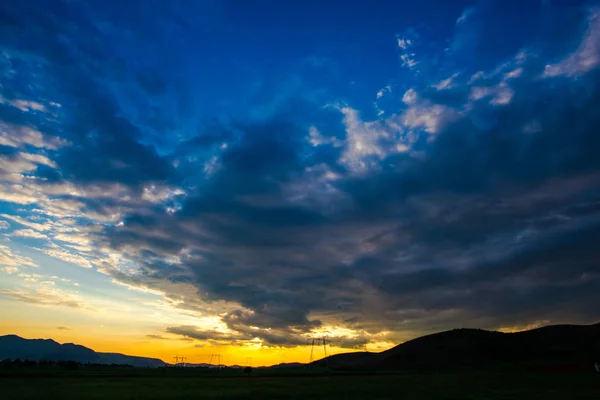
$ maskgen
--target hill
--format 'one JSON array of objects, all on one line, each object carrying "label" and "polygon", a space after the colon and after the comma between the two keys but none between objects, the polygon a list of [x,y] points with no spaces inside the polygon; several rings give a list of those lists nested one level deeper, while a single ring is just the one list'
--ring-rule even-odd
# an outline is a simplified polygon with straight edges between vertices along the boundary
[{"label": "hill", "polygon": [[511,366],[541,367],[546,366],[575,366],[591,369],[595,362],[600,362],[600,324],[593,325],[557,325],[513,333],[506,333],[476,329],[457,329],[424,336],[406,342],[381,353],[350,353],[338,354],[313,363],[316,366],[328,365],[332,368],[349,369],[374,369],[378,370],[419,369],[436,369],[466,367]]},{"label": "hill", "polygon": [[70,343],[61,344],[51,339],[27,339],[14,335],[7,335],[5,336],[0,336],[0,359],[42,360],[57,361],[76,361],[82,363],[113,364],[118,364],[129,365],[137,367],[160,367],[166,364],[160,359],[131,356],[116,353],[104,353],[98,352],[83,346]]}]

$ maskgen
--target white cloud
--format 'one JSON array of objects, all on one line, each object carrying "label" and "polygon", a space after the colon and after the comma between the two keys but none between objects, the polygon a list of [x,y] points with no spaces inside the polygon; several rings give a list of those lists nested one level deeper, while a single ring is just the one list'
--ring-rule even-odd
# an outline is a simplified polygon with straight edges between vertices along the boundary
[{"label": "white cloud", "polygon": [[17,275],[27,282],[38,282],[41,277],[41,275],[37,274],[31,274],[21,273]]},{"label": "white cloud", "polygon": [[378,162],[369,159],[373,157],[379,160],[384,158],[393,152],[405,151],[407,148],[390,145],[390,143],[401,138],[398,137],[401,132],[396,130],[400,127],[394,126],[385,126],[377,121],[373,122],[362,122],[357,111],[349,107],[343,107],[340,110],[344,116],[343,120],[346,130],[346,136],[345,147],[340,158],[340,162],[356,172],[365,172],[370,169],[377,167]]},{"label": "white cloud", "polygon": [[22,256],[12,252],[12,250],[8,247],[0,244],[0,266],[16,268],[23,266],[28,267],[38,267],[30,258]]},{"label": "white cloud", "polygon": [[417,93],[414,89],[410,89],[403,95],[403,102],[410,106],[401,116],[402,123],[406,126],[412,128],[423,128],[427,133],[434,134],[438,133],[446,126],[460,117],[461,113],[447,106],[438,104],[434,104],[426,100],[420,99]]},{"label": "white cloud", "polygon": [[0,103],[9,104],[19,109],[24,112],[32,111],[36,111],[45,112],[47,111],[46,107],[42,104],[38,102],[29,100],[17,99],[7,99],[0,95]]},{"label": "white cloud", "polygon": [[57,166],[54,162],[47,157],[43,155],[37,154],[24,153],[20,153],[20,157],[24,159],[25,160],[30,161],[36,164],[40,165],[44,165],[48,166],[52,168],[56,168]]},{"label": "white cloud", "polygon": [[448,89],[452,87],[453,79],[455,79],[459,74],[460,73],[455,73],[448,78],[439,82],[439,83],[432,85],[435,89],[439,90],[443,90]]},{"label": "white cloud", "polygon": [[91,239],[88,237],[84,235],[64,234],[58,234],[52,237],[54,238],[52,239],[83,246],[89,245],[91,243]]},{"label": "white cloud", "polygon": [[510,71],[504,75],[504,81],[511,79],[520,77],[523,71],[523,67],[519,67],[515,69],[511,71]]},{"label": "white cloud", "polygon": [[142,198],[143,200],[148,201],[152,203],[161,203],[168,200],[178,196],[185,195],[184,191],[178,188],[166,186],[154,185],[154,184],[143,189]]},{"label": "white cloud", "polygon": [[14,236],[23,237],[28,238],[43,239],[47,239],[49,238],[45,235],[37,231],[30,229],[19,229],[21,230],[16,230],[14,231],[9,235]]},{"label": "white cloud", "polygon": [[0,294],[21,302],[41,306],[49,306],[75,308],[88,308],[85,304],[81,297],[71,293],[68,293],[53,286],[53,282],[49,281],[42,282],[38,282],[33,289],[27,287],[16,289],[0,289]]},{"label": "white cloud", "polygon": [[416,66],[419,62],[413,57],[415,57],[415,53],[405,53],[400,55],[400,57],[402,61],[402,66],[409,67],[407,68],[412,68]]},{"label": "white cloud", "polygon": [[2,170],[6,173],[13,174],[20,174],[30,172],[36,170],[38,165],[46,165],[53,168],[56,168],[56,164],[45,156],[38,154],[20,153],[16,155],[6,156],[0,157],[0,170]]},{"label": "white cloud", "polygon": [[403,96],[402,101],[406,104],[410,105],[416,103],[418,97],[417,92],[413,89],[412,88],[407,90]]},{"label": "white cloud", "polygon": [[509,104],[512,99],[514,95],[514,90],[507,85],[504,81],[494,86],[483,86],[473,87],[470,92],[470,101],[478,101],[484,99],[489,98],[489,104],[498,105],[504,105]]},{"label": "white cloud", "polygon": [[484,78],[485,75],[483,71],[479,71],[475,73],[471,76],[471,77],[467,83],[469,85],[483,78]]},{"label": "white cloud", "polygon": [[53,248],[46,248],[42,249],[43,253],[66,262],[70,263],[86,268],[92,268],[92,264],[85,258],[79,255],[71,253],[57,246]]},{"label": "white cloud", "polygon": [[434,134],[438,133],[451,122],[459,118],[460,117],[460,113],[446,106],[437,104],[432,104],[428,105],[412,106],[402,114],[402,122],[407,126],[413,128],[423,128],[427,133]]},{"label": "white cloud", "polygon": [[36,170],[37,168],[36,164],[22,158],[18,156],[10,156],[12,157],[2,156],[0,158],[0,171],[9,174],[20,174],[30,172]]},{"label": "white cloud", "polygon": [[377,92],[376,96],[378,100],[379,99],[382,98],[386,92],[390,92],[391,94],[391,87],[392,86],[388,85],[386,86]]},{"label": "white cloud", "polygon": [[20,126],[6,123],[0,121],[0,145],[18,148],[28,145],[38,148],[43,148],[51,150],[55,150],[69,144],[66,140],[51,136],[47,136],[36,130],[28,126]]},{"label": "white cloud", "polygon": [[327,144],[335,146],[333,147],[338,147],[342,146],[343,142],[335,137],[327,137],[323,136],[315,126],[311,126],[309,129],[309,135],[307,139],[312,146],[315,147],[322,145],[326,145]]},{"label": "white cloud", "polygon": [[[5,267],[1,267],[0,270],[6,274],[11,275],[16,273],[20,270],[16,267],[12,266],[7,266]],[[1,258],[1,254],[0,256]]]},{"label": "white cloud", "polygon": [[409,39],[401,38],[402,37],[397,37],[397,43],[398,47],[404,50],[406,50],[412,43],[413,42]]},{"label": "white cloud", "polygon": [[40,223],[32,222],[21,217],[16,215],[0,214],[0,217],[10,220],[17,223],[39,231],[46,231],[52,229],[52,225],[49,223]]},{"label": "white cloud", "polygon": [[4,221],[0,221],[0,229],[7,229],[11,226],[10,225],[8,222]]},{"label": "white cloud", "polygon": [[565,59],[556,64],[552,64],[546,65],[543,75],[543,77],[548,77],[565,76],[572,77],[582,75],[595,68],[600,64],[600,9],[592,9],[588,19],[588,27],[577,50]]},{"label": "white cloud", "polygon": [[506,105],[510,103],[514,95],[514,91],[510,88],[504,88],[496,93],[492,99],[490,100],[490,104],[497,105]]},{"label": "white cloud", "polygon": [[31,204],[36,202],[40,199],[37,197],[23,186],[15,184],[11,185],[1,184],[0,182],[0,201],[2,201],[19,204]]}]

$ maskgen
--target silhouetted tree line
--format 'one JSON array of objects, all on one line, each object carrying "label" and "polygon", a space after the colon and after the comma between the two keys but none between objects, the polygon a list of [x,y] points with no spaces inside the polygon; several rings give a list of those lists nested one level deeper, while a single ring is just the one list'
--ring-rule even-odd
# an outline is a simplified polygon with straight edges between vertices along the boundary
[{"label": "silhouetted tree line", "polygon": [[87,363],[81,363],[76,361],[68,360],[55,361],[51,360],[22,360],[18,358],[16,359],[5,359],[0,362],[0,368],[12,368],[51,367],[62,368],[68,370],[76,370],[82,367],[107,368],[113,368],[117,367],[121,368],[125,367],[134,368],[130,365],[126,364],[109,364]]}]

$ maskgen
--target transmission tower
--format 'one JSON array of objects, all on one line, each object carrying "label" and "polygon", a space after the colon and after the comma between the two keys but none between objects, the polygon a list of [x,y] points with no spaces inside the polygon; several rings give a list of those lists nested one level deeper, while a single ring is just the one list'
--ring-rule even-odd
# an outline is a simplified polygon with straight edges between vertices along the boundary
[{"label": "transmission tower", "polygon": [[310,363],[312,363],[314,359],[314,350],[315,346],[320,347],[322,344],[324,353],[324,358],[327,359],[327,346],[332,342],[325,336],[323,337],[315,337],[309,338],[306,343],[311,345],[310,360],[309,364]]},{"label": "transmission tower", "polygon": [[185,363],[186,357],[180,356],[182,357],[180,357],[176,355],[174,358],[175,362],[174,366],[176,367],[180,365],[178,364],[182,364],[181,366],[185,367]]},{"label": "transmission tower", "polygon": [[217,364],[216,365],[219,369],[221,366],[221,357],[220,353],[212,353],[211,356],[209,364],[214,365],[212,361],[216,361]]}]

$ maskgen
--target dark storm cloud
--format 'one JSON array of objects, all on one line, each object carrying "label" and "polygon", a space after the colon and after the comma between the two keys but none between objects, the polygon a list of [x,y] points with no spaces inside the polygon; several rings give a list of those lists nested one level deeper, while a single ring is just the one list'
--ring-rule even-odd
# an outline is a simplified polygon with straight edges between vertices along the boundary
[{"label": "dark storm cloud", "polygon": [[[389,316],[404,309],[427,309],[433,313],[460,309],[459,321],[495,327],[520,323],[534,319],[556,320],[593,318],[590,295],[598,285],[597,251],[593,243],[600,221],[596,204],[598,200],[598,159],[594,154],[600,146],[594,127],[598,125],[596,111],[599,98],[596,72],[590,73],[584,81],[542,81],[537,77],[544,71],[534,63],[525,67],[523,78],[510,83],[515,94],[509,105],[497,108],[475,104],[474,115],[485,108],[493,122],[482,129],[465,117],[446,129],[427,150],[425,158],[404,162],[402,170],[342,182],[342,188],[351,195],[357,207],[344,216],[323,215],[323,221],[303,224],[292,213],[280,215],[278,225],[287,239],[276,243],[281,255],[270,249],[257,250],[255,239],[231,242],[246,249],[246,259],[235,261],[235,251],[212,255],[212,259],[229,258],[215,273],[196,272],[200,283],[217,296],[236,300],[261,316],[256,326],[278,326],[277,321],[292,324],[291,315],[306,316],[310,313],[359,314],[356,327],[369,326],[369,319],[376,319],[378,325],[399,329],[399,324]],[[340,246],[327,231],[334,225],[358,231],[367,230],[378,222],[389,227]],[[349,264],[341,265],[340,259],[328,258],[328,251],[351,252],[352,247],[372,247]],[[422,325],[416,317],[410,326],[422,329],[428,325],[448,329],[457,321],[440,319],[441,325],[430,320]],[[257,210],[256,219],[242,218],[257,234],[256,223],[270,226],[268,215]],[[266,173],[276,166],[286,167],[276,153],[262,171]],[[227,280],[250,281],[250,286],[228,286]],[[534,119],[539,126],[540,132],[527,132],[525,128]],[[281,304],[282,315],[262,305]],[[242,164],[225,160],[225,167],[239,168]],[[295,248],[302,249],[305,257],[293,258]],[[376,291],[380,301],[367,297],[368,290]],[[232,218],[246,216],[231,206]],[[224,238],[230,237],[225,230],[211,231]],[[363,312],[370,307],[379,307],[371,316]],[[568,291],[580,291],[573,298],[567,299]],[[500,77],[486,83],[497,86]],[[313,231],[308,239],[300,233]],[[195,266],[195,271],[204,271],[206,267]],[[251,158],[239,158],[245,162],[253,163]],[[573,91],[575,85],[586,91]],[[273,282],[263,288],[261,282]],[[213,284],[223,278],[223,285]],[[354,283],[355,291],[347,290]]]}]

